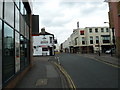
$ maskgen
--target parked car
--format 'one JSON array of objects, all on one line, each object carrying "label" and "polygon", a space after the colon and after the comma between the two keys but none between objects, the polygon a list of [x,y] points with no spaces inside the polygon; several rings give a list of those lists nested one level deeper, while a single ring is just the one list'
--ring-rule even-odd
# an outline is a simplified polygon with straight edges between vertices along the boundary
[{"label": "parked car", "polygon": [[113,48],[105,51],[106,54],[110,54],[112,50],[112,53],[115,53],[115,49]]}]

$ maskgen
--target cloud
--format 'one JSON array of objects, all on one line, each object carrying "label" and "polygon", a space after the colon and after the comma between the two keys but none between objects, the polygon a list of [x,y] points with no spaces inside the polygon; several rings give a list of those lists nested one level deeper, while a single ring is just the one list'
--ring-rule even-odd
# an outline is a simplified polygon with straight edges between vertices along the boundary
[{"label": "cloud", "polygon": [[33,3],[34,7],[34,14],[35,14],[39,15],[40,19],[40,27],[46,27],[46,30],[49,32],[54,33],[57,38],[59,43],[63,42],[65,40],[69,37],[73,30],[73,29],[77,28],[77,26],[76,22],[79,21],[80,23],[80,25],[79,25],[81,28],[93,26],[105,26],[104,22],[107,21],[108,23],[108,7],[107,3],[97,0],[99,1],[92,0],[95,2],[85,2],[85,0],[83,0],[84,2],[81,1],[77,2],[76,1],[74,2],[71,1],[69,2],[65,0],[64,1],[60,0],[50,0],[50,2],[44,2],[45,0],[42,2],[37,2]]}]

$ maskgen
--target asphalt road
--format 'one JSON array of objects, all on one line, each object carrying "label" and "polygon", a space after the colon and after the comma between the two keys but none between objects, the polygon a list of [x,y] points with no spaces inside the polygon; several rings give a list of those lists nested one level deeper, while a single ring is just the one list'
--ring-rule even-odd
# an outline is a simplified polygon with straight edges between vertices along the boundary
[{"label": "asphalt road", "polygon": [[61,53],[63,54],[59,54],[58,56],[61,63],[64,68],[68,73],[71,77],[77,88],[118,88],[118,68],[115,68],[111,66],[105,64],[92,59],[80,56],[76,54],[71,54]]}]

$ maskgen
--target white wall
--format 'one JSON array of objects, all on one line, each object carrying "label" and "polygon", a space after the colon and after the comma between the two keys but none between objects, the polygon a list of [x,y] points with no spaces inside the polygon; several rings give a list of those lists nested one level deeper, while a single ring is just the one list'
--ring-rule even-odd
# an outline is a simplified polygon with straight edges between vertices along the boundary
[{"label": "white wall", "polygon": [[[49,51],[50,52],[49,48],[48,51],[42,51],[43,46],[44,47],[48,48],[48,46],[53,47],[54,43],[53,40],[53,36],[51,35],[41,35],[37,36],[33,36],[33,52],[34,50],[33,55],[41,55],[45,54],[50,55]],[[52,43],[50,43],[50,37],[52,37]],[[35,49],[34,46],[38,47]],[[53,48],[53,52],[54,54],[54,50]]]},{"label": "white wall", "polygon": [[[111,40],[109,41],[112,41],[112,32],[111,28],[109,32],[106,32],[106,28],[109,28],[107,27],[89,27],[85,28],[86,30],[87,37],[86,35],[88,46],[93,45],[95,51],[98,50],[99,47],[96,47],[94,46],[99,44],[96,44],[96,36],[99,36],[99,40],[100,44],[99,42],[100,46],[103,45],[110,45],[110,43],[103,43],[102,40],[103,40],[101,36],[102,35],[110,35],[111,37],[110,38]],[[93,36],[93,44],[90,44],[90,36]],[[92,29],[93,32],[91,33],[89,32],[89,28],[93,28]],[[98,33],[95,32],[95,28],[98,28]],[[101,32],[101,28],[104,28],[104,32]],[[101,46],[100,49],[101,51]],[[111,44],[113,44],[112,42]]]}]

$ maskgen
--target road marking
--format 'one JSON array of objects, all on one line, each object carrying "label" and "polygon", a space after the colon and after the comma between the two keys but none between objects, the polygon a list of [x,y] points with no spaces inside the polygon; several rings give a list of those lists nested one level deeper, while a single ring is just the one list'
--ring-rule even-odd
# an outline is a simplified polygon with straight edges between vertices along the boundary
[{"label": "road marking", "polygon": [[64,75],[66,78],[69,84],[70,88],[73,88],[71,89],[76,90],[76,87],[73,81],[70,76],[64,69],[64,68],[55,62],[53,62]]}]

